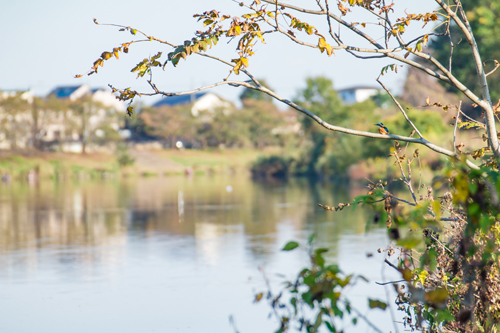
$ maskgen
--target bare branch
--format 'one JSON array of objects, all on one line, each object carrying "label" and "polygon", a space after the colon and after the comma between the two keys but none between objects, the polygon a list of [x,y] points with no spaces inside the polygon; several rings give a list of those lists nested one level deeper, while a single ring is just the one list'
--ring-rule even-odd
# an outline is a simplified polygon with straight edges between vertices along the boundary
[{"label": "bare branch", "polygon": [[398,149],[396,148],[393,153],[397,163],[400,169],[400,171],[403,177],[403,182],[408,188],[411,194],[416,205],[418,204],[418,201],[412,187],[411,180],[411,170],[409,165],[408,164],[409,177],[407,178],[403,169],[401,162],[401,160],[397,152]]},{"label": "bare branch", "polygon": [[416,204],[414,203],[412,203],[408,201],[397,197],[391,194],[390,193],[390,197],[398,201],[400,201],[412,206],[416,206]]},{"label": "bare branch", "polygon": [[486,125],[485,124],[474,119],[465,114],[464,112],[460,110],[460,114],[461,114],[470,121],[476,123],[481,127],[484,129],[486,129]]},{"label": "bare branch", "polygon": [[325,9],[321,3],[320,0],[316,0],[317,3],[320,8],[324,11]]},{"label": "bare branch", "polygon": [[[362,318],[372,329],[379,333],[382,333],[382,331],[375,326],[371,321],[358,310],[354,307],[351,304],[350,306],[351,310],[356,313],[358,317]],[[349,303],[345,300],[341,300],[345,303]]]},{"label": "bare branch", "polygon": [[378,285],[385,285],[398,283],[402,282],[406,282],[406,280],[399,280],[395,281],[391,281],[383,283],[377,282],[376,281],[374,282]]},{"label": "bare branch", "polygon": [[456,153],[456,147],[455,142],[456,144],[456,132],[458,123],[461,110],[461,105],[462,103],[461,100],[457,109],[457,113],[455,121],[453,136],[453,148]]},{"label": "bare branch", "polygon": [[500,65],[500,64],[497,60],[493,60],[495,65],[495,66],[491,71],[484,75],[486,76],[486,77],[495,72]]},{"label": "bare branch", "polygon": [[[446,76],[436,72],[414,61],[393,53],[405,50],[403,46],[391,49],[386,49],[371,37],[362,31],[358,29],[352,24],[347,22],[330,12],[322,11],[310,10],[296,6],[280,2],[279,3],[280,6],[308,14],[319,15],[327,15],[331,18],[360,36],[376,47],[376,49],[370,49],[348,46],[342,43],[339,43],[341,47],[349,51],[372,53],[384,53],[386,56],[407,64],[419,69],[436,78],[448,83],[451,83],[450,79]],[[261,0],[270,4],[275,4],[277,1],[265,0]],[[431,56],[426,55],[427,58]]]},{"label": "bare branch", "polygon": [[404,110],[400,104],[392,94],[379,79],[378,77],[376,81],[377,81],[389,95],[397,106],[398,108],[404,116],[407,121],[413,128],[420,137],[420,138],[424,139],[423,135],[420,132],[414,124],[409,118]]},{"label": "bare branch", "polygon": [[396,266],[386,259],[385,258],[384,262],[389,265],[389,266],[393,268],[399,272],[400,272],[400,269]]}]

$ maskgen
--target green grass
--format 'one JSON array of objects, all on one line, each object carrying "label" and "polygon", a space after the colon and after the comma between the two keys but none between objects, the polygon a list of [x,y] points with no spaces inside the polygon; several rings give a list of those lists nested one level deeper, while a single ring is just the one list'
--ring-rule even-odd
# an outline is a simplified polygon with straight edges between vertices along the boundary
[{"label": "green grass", "polygon": [[211,169],[234,167],[247,167],[260,156],[265,155],[269,155],[269,153],[256,150],[250,150],[246,149],[244,150],[229,149],[225,150],[214,150],[210,151],[206,150],[205,151],[197,150],[185,150],[181,151],[175,150],[162,151],[159,155],[183,166],[183,167],[204,168],[213,168]]},{"label": "green grass", "polygon": [[115,156],[110,154],[86,154],[86,155],[66,153],[23,152],[22,155],[6,152],[0,152],[0,175],[9,173],[14,179],[24,179],[30,170],[37,170],[41,179],[77,179],[84,178],[99,179],[105,176],[117,177],[121,176],[130,177],[138,176],[147,177],[156,177],[160,174],[167,175],[173,175],[184,174],[184,170],[189,167],[193,169],[196,175],[225,172],[229,169],[248,169],[258,157],[268,155],[272,152],[255,150],[236,150],[229,149],[225,150],[167,150],[150,153],[177,163],[170,169],[162,169],[147,165],[139,166],[135,165],[120,169]]}]

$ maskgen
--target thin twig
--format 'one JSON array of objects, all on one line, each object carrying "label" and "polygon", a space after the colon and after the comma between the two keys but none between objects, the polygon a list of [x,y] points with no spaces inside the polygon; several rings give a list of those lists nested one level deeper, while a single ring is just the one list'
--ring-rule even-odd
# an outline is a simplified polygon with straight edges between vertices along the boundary
[{"label": "thin twig", "polygon": [[400,272],[400,269],[396,266],[386,259],[385,258],[384,262],[389,265],[389,266],[393,268],[399,272]]},{"label": "thin twig", "polygon": [[491,71],[484,75],[486,76],[486,77],[493,73],[497,70],[500,65],[500,64],[497,60],[493,60],[495,64],[495,66]]},{"label": "thin twig", "polygon": [[424,139],[423,135],[420,132],[414,124],[409,118],[404,110],[400,104],[392,94],[379,79],[378,77],[376,80],[389,95],[398,108],[401,112],[407,121],[413,128],[420,137],[422,139]]},{"label": "thin twig", "polygon": [[461,111],[461,107],[462,101],[460,101],[457,109],[457,113],[455,121],[454,129],[453,134],[453,148],[456,154],[456,135],[457,127],[459,119],[459,116]]},{"label": "thin twig", "polygon": [[404,282],[407,280],[398,280],[396,281],[391,281],[383,283],[378,282],[374,282],[378,285],[385,285],[397,283]]},{"label": "thin twig", "polygon": [[414,203],[412,203],[406,200],[396,197],[395,196],[391,194],[390,197],[396,199],[394,200],[400,201],[412,206],[416,206],[416,204]]},{"label": "thin twig", "polygon": [[414,200],[415,204],[418,204],[418,201],[412,187],[411,180],[411,170],[409,164],[408,166],[409,174],[409,178],[406,176],[402,166],[401,161],[397,152],[397,147],[394,151],[394,156],[398,165],[400,169],[400,171],[403,177],[402,179],[403,183],[407,186]]},{"label": "thin twig", "polygon": [[[400,333],[396,324],[396,320],[394,312],[392,307],[390,304],[390,298],[388,289],[386,284],[382,284],[384,285],[384,290],[386,295],[387,303],[388,304],[390,313],[394,327],[396,333]],[[385,272],[385,265],[382,265],[381,272],[382,278],[384,281],[386,280],[384,272]]]},{"label": "thin twig", "polygon": [[[379,333],[383,333],[380,329],[375,326],[369,319],[358,310],[351,305],[349,304],[350,307],[352,311],[353,311],[361,318],[372,328],[377,332]],[[347,300],[340,300],[344,302],[344,304],[348,304],[349,302],[345,301]]]}]

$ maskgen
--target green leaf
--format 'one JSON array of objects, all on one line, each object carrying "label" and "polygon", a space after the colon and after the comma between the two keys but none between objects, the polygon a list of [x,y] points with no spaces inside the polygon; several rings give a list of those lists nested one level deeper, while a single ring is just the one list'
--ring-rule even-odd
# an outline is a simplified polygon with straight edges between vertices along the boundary
[{"label": "green leaf", "polygon": [[155,60],[156,60],[161,57],[162,53],[163,52],[158,52],[158,53],[150,59]]},{"label": "green leaf", "polygon": [[290,251],[298,247],[299,245],[298,243],[294,241],[292,241],[288,242],[283,248],[282,251]]},{"label": "green leaf", "polygon": [[315,233],[312,233],[309,238],[308,240],[308,244],[311,245],[315,238]]},{"label": "green leaf", "polygon": [[323,267],[325,262],[324,258],[322,257],[322,253],[324,253],[328,251],[329,250],[324,248],[320,248],[315,250],[315,260],[317,265],[321,267]]},{"label": "green leaf", "polygon": [[130,29],[130,31],[132,35],[136,35],[137,31],[136,29]]},{"label": "green leaf", "polygon": [[329,323],[331,322],[325,321],[325,324],[330,332],[336,332],[336,330],[335,326],[331,326],[333,325]]},{"label": "green leaf", "polygon": [[379,308],[383,310],[385,310],[387,308],[387,304],[381,301],[369,299],[369,307],[372,308]]}]

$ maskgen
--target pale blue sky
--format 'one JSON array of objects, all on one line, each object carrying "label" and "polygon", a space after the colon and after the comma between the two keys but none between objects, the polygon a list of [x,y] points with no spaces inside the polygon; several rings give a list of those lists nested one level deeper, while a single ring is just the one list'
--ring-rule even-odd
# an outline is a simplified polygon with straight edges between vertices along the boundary
[{"label": "pale blue sky", "polygon": [[[95,17],[102,23],[115,23],[131,26],[177,44],[191,38],[194,31],[200,29],[192,15],[206,10],[217,9],[225,13],[237,13],[242,9],[232,0],[201,0],[165,1],[149,0],[136,1],[126,0],[88,0],[84,1],[68,0],[3,0],[0,12],[0,89],[31,89],[38,95],[46,94],[57,85],[74,85],[86,83],[94,87],[105,87],[109,83],[122,88],[130,86],[148,91],[146,80],[136,80],[130,69],[143,58],[162,50],[166,55],[170,50],[158,44],[147,43],[139,47],[132,47],[128,55],[122,55],[119,61],[111,60],[95,75],[74,80],[74,75],[86,72],[101,53],[130,40],[132,36],[127,32],[118,32],[117,28],[96,25],[91,21]],[[388,60],[377,61],[360,60],[340,51],[330,58],[316,50],[298,46],[283,37],[268,38],[268,44],[256,47],[257,55],[251,60],[249,69],[259,78],[265,78],[277,93],[287,98],[293,98],[297,90],[301,88],[307,76],[323,75],[331,78],[338,89],[356,85],[376,85],[375,80],[383,65],[395,62]],[[160,89],[173,92],[193,88],[200,85],[219,81],[229,73],[224,66],[191,57],[188,62],[182,61],[176,70],[169,65],[165,72],[159,71],[155,72],[155,79]],[[410,12],[431,10],[435,7],[431,1],[400,0],[395,3]],[[224,86],[213,91],[232,101],[236,100],[241,90]],[[228,45],[220,43],[214,52],[229,59],[234,56],[235,42]],[[384,77],[384,82],[397,91],[404,79],[404,75],[389,74]],[[315,9],[315,0],[302,0],[296,2]],[[152,103],[158,97],[143,99],[146,104]],[[325,22],[309,22],[323,28]],[[360,20],[367,19],[363,15]]]}]

